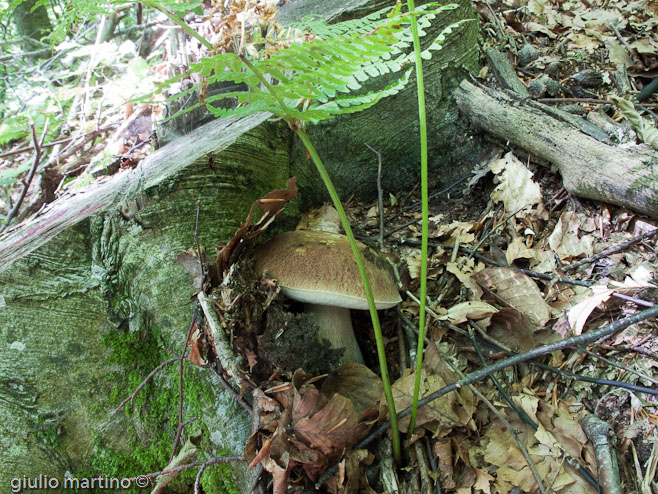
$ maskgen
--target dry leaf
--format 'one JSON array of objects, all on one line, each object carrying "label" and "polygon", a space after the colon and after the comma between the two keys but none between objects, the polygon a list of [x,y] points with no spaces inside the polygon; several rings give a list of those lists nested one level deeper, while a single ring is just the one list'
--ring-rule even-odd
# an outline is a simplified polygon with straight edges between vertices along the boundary
[{"label": "dry leaf", "polygon": [[498,309],[485,302],[479,301],[474,301],[470,302],[463,302],[450,307],[445,315],[441,315],[439,319],[449,321],[454,324],[459,324],[469,320],[479,320],[484,319],[498,312]]},{"label": "dry leaf", "polygon": [[[215,286],[219,284],[219,280],[223,279],[225,270],[232,264],[231,259],[235,259],[238,254],[250,243],[254,241],[267,227],[274,219],[282,213],[286,203],[293,199],[297,196],[296,178],[292,177],[286,183],[286,189],[275,189],[253,203],[246,220],[228,243],[219,250],[215,263],[211,270],[211,276]],[[263,209],[263,216],[252,226],[252,221],[256,206]]]},{"label": "dry leaf", "polygon": [[336,377],[328,377],[323,384],[322,389],[322,393],[327,396],[331,396],[335,393],[339,393],[352,401],[357,416],[362,417],[364,411],[376,409],[383,392],[383,385],[380,378],[374,372],[364,365],[360,364],[351,363],[341,366]]},{"label": "dry leaf", "polygon": [[528,211],[518,211],[527,208],[531,208],[542,204],[542,198],[541,191],[538,184],[532,181],[533,174],[510,152],[503,157],[490,163],[489,167],[498,177],[501,182],[491,194],[491,199],[495,202],[503,202],[506,214],[515,214],[519,217],[524,217],[528,215]]},{"label": "dry leaf", "polygon": [[504,267],[491,267],[478,272],[474,276],[480,285],[494,295],[496,299],[527,315],[534,324],[541,327],[550,319],[550,308],[544,300],[539,289],[534,281],[526,275]]}]

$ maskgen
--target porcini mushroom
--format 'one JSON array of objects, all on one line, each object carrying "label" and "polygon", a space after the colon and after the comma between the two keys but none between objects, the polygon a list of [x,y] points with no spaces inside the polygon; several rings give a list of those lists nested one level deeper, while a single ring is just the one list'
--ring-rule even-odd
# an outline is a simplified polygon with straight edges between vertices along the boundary
[{"label": "porcini mushroom", "polygon": [[[326,338],[333,348],[346,348],[340,363],[364,363],[363,358],[354,335],[349,309],[367,310],[368,306],[361,278],[348,241],[344,235],[329,232],[296,230],[279,234],[257,249],[254,256],[256,272],[277,280],[282,292],[291,299],[305,303],[305,311],[313,313],[319,328],[319,339]],[[396,306],[401,300],[389,266],[374,250],[358,242],[371,286],[377,310]]]}]

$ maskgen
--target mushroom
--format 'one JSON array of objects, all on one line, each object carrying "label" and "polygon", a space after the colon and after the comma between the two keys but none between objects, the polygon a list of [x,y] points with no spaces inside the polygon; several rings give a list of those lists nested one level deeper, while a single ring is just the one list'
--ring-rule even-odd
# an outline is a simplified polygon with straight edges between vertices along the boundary
[{"label": "mushroom", "polygon": [[[333,348],[346,348],[340,363],[364,363],[363,358],[354,335],[349,309],[367,310],[368,305],[358,268],[348,241],[344,235],[329,232],[297,230],[279,234],[255,250],[255,272],[276,279],[283,293],[289,298],[305,303],[305,310],[313,314],[319,328],[318,337],[327,339]],[[357,241],[364,262],[377,310],[396,306],[401,299],[387,263],[373,250]]]}]

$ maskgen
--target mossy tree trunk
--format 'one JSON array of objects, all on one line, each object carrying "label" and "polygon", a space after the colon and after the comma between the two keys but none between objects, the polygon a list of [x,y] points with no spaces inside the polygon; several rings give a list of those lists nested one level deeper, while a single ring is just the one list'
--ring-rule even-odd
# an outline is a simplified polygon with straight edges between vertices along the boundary
[{"label": "mossy tree trunk", "polygon": [[[196,201],[201,201],[200,241],[213,256],[215,243],[227,240],[243,222],[253,201],[274,188],[283,188],[288,177],[288,130],[281,125],[265,124],[240,137],[237,142],[220,153],[203,156],[181,173],[171,176],[133,196],[120,213],[113,209],[78,222],[44,245],[0,269],[0,416],[4,417],[0,425],[0,485],[7,486],[13,477],[47,475],[63,481],[66,470],[78,476],[104,475],[121,478],[160,470],[166,466],[177,428],[177,365],[167,367],[139,394],[133,405],[111,417],[110,412],[161,362],[171,358],[165,347],[179,354],[194,311],[192,279],[176,261],[177,255],[193,246]],[[186,428],[185,434],[203,430],[202,450],[209,455],[239,455],[250,432],[250,418],[210,377],[209,372],[186,363],[184,418],[201,417]],[[205,492],[222,492],[220,487],[231,480],[231,469],[208,469]],[[295,206],[291,204],[282,220],[290,227],[294,224]],[[237,483],[242,486],[245,465],[233,469]]]},{"label": "mossy tree trunk", "polygon": [[[309,128],[308,133],[319,153],[341,197],[346,201],[351,195],[364,199],[376,198],[377,156],[364,145],[367,144],[382,154],[382,187],[387,192],[409,191],[420,179],[420,153],[416,80],[413,76],[403,91],[392,97],[384,99],[366,111],[342,116]],[[458,9],[446,11],[432,21],[432,27],[421,41],[424,48],[448,25],[470,18],[447,37],[442,50],[434,52],[431,60],[423,62],[429,143],[429,171],[432,188],[451,183],[472,168],[486,148],[478,144],[460,123],[458,109],[452,97],[452,92],[464,78],[479,71],[480,63],[478,15],[469,0],[440,1],[441,4],[456,4]],[[323,19],[341,21],[357,18],[394,4],[387,0],[297,0],[283,6],[278,18],[283,24],[296,22],[311,14],[320,15]],[[308,166],[309,160],[301,143],[293,140],[291,169],[298,177],[301,193],[302,207],[328,199],[314,170]],[[366,88],[382,87],[392,82],[397,75],[388,75],[370,80]],[[427,3],[420,0],[417,5]]]}]

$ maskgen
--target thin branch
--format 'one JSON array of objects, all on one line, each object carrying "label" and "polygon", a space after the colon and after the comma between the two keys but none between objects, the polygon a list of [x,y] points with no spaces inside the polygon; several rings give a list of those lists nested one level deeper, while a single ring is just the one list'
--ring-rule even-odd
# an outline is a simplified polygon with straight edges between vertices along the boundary
[{"label": "thin branch", "polygon": [[142,382],[129,397],[124,400],[115,410],[110,413],[110,417],[115,415],[119,410],[129,402],[131,402],[135,397],[152,377],[156,375],[159,371],[168,365],[173,363],[179,360],[179,357],[175,357],[159,364]]},{"label": "thin branch", "polygon": [[201,280],[200,287],[202,290],[205,283],[205,268],[202,260],[200,247],[199,236],[199,223],[201,202],[197,201],[195,228],[194,239],[197,253],[197,257],[199,262],[201,273]]},{"label": "thin branch", "polygon": [[382,159],[381,152],[374,149],[368,143],[364,143],[367,148],[377,155],[378,161],[377,185],[378,197],[379,221],[379,231],[378,240],[381,250],[383,250],[384,221],[383,194],[383,191],[381,182],[382,170]]},{"label": "thin branch", "polygon": [[41,137],[39,140],[37,140],[36,131],[33,123],[30,123],[30,128],[32,136],[34,149],[34,156],[32,165],[27,177],[23,182],[23,189],[17,201],[14,206],[8,214],[6,218],[5,223],[0,229],[0,233],[4,232],[8,227],[21,206],[39,165],[42,152],[42,145],[48,129],[49,119],[46,119]]},{"label": "thin branch", "polygon": [[[428,200],[431,200],[436,197],[445,194],[449,192],[458,185],[463,182],[470,178],[473,174],[468,174],[458,179],[458,180],[447,187],[439,191],[433,193],[428,196]],[[387,219],[385,223],[389,223],[396,219],[404,213],[423,205],[421,200],[406,207],[396,214]],[[416,223],[417,220],[415,220],[409,224]]]},{"label": "thin branch", "polygon": [[611,248],[605,250],[597,254],[562,267],[563,271],[570,271],[586,264],[590,263],[614,253],[617,253],[636,243],[640,242],[657,234],[658,234],[658,229],[654,229],[654,230],[647,232],[628,241]]},{"label": "thin branch", "polygon": [[201,466],[199,470],[195,479],[194,488],[194,494],[200,494],[200,484],[201,478],[205,470],[211,463],[207,462],[206,462],[201,465]]},{"label": "thin branch", "polygon": [[[607,105],[614,104],[614,102],[600,99],[590,98],[580,98],[569,97],[565,98],[540,98],[535,101],[546,104],[549,103],[583,103],[594,104]],[[648,104],[643,105],[650,108],[658,107],[658,103],[652,103]],[[638,104],[633,104],[638,110],[642,105]]]},{"label": "thin branch", "polygon": [[245,461],[244,456],[233,456],[229,457],[218,457],[205,462],[196,462],[179,466],[161,471],[145,474],[138,477],[130,478],[131,481],[134,481],[138,478],[152,478],[167,474],[176,473],[205,465],[211,465],[228,462]]},{"label": "thin branch", "polygon": [[193,330],[198,327],[196,323],[196,314],[198,311],[198,306],[195,311],[195,315],[191,321],[179,360],[179,392],[178,415],[178,426],[173,448],[169,461],[170,464],[175,456],[178,445],[179,445],[184,425],[183,416],[183,363],[185,359],[185,355]]},{"label": "thin branch", "polygon": [[[113,123],[104,126],[98,129],[88,133],[76,136],[69,137],[51,142],[41,145],[41,150],[61,144],[67,143],[73,140],[81,138],[85,138],[87,141],[98,136],[104,132],[111,130],[117,127],[119,124]],[[26,146],[0,154],[0,158],[4,158],[19,154],[26,152],[34,151],[34,146]]]},{"label": "thin branch", "polygon": [[620,482],[618,466],[616,457],[608,439],[608,433],[609,425],[593,414],[589,414],[579,422],[594,448],[598,472],[598,477],[603,494],[622,494],[621,482]]}]

